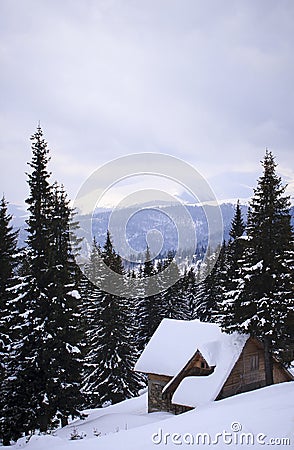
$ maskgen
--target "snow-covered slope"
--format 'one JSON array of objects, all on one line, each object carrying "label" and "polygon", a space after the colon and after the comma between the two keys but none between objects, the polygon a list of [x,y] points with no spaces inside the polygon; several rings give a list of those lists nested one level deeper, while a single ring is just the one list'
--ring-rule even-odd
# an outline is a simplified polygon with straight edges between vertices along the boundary
[{"label": "snow-covered slope", "polygon": [[[263,448],[267,446],[291,449],[294,445],[294,382],[288,382],[242,394],[216,402],[212,402],[193,411],[177,416],[170,416],[166,414],[154,413],[146,415],[146,395],[104,409],[88,411],[90,416],[83,422],[77,421],[64,429],[57,431],[56,436],[34,436],[27,445],[20,442],[12,448],[24,448],[28,450],[50,450],[56,448],[62,450],[150,450],[156,448],[183,448],[204,447],[220,449],[237,448]],[[76,441],[69,441],[69,435],[73,432],[74,425],[80,434],[87,433],[87,438]],[[109,434],[99,437],[92,437],[94,429]],[[126,428],[120,425],[129,423]],[[137,427],[132,429],[123,429]]]}]

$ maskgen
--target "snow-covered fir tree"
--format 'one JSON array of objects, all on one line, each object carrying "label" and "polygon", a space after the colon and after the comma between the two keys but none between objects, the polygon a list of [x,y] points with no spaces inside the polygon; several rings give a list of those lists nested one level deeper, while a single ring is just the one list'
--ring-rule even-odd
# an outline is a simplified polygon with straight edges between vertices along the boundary
[{"label": "snow-covered fir tree", "polygon": [[[180,274],[180,272],[175,260],[173,252],[168,252],[167,258],[163,261],[161,271],[159,271],[159,278],[162,288],[162,292],[158,294],[162,317],[183,320],[187,320],[189,317],[189,305],[187,297],[185,294],[183,278]],[[170,285],[168,288],[164,287]]]},{"label": "snow-covered fir tree", "polygon": [[46,290],[49,302],[50,312],[46,320],[47,341],[46,342],[47,358],[44,362],[47,368],[47,383],[46,390],[47,406],[49,410],[48,421],[55,415],[61,420],[61,425],[66,425],[68,416],[79,416],[78,406],[83,402],[80,392],[82,365],[80,344],[83,340],[82,329],[79,317],[81,297],[78,290],[80,277],[80,272],[75,262],[72,245],[79,244],[72,235],[76,226],[73,217],[73,213],[69,205],[69,201],[63,187],[53,186],[50,218],[50,247],[48,257],[48,270],[49,282]]},{"label": "snow-covered fir tree", "polygon": [[156,276],[161,269],[155,267],[154,262],[150,253],[149,247],[147,245],[144,264],[141,276],[144,282],[145,296],[139,299],[137,305],[137,322],[138,330],[137,343],[139,351],[143,350],[151,338],[164,316],[164,312],[161,306],[161,297],[160,293],[155,293],[151,295],[145,295],[151,292],[158,290],[159,277]]},{"label": "snow-covered fir tree", "polygon": [[45,399],[45,379],[42,368],[42,353],[43,329],[48,303],[48,299],[44,290],[48,283],[47,273],[48,263],[47,258],[49,246],[49,224],[48,219],[51,196],[51,188],[49,182],[50,174],[46,168],[49,161],[47,144],[44,140],[42,131],[40,126],[32,137],[32,160],[29,164],[32,170],[28,177],[30,196],[27,200],[29,215],[28,221],[27,258],[25,266],[27,273],[22,277],[18,295],[12,305],[19,315],[17,324],[18,334],[11,348],[12,357],[8,367],[9,375],[6,385],[7,395],[5,399],[6,407],[4,419],[6,428],[11,438],[20,437],[23,432],[28,433],[40,426],[43,406],[43,399]]},{"label": "snow-covered fir tree", "polygon": [[196,302],[197,296],[197,292],[199,288],[198,283],[199,280],[197,279],[198,269],[192,266],[188,270],[186,266],[184,272],[182,279],[179,281],[180,285],[180,292],[183,297],[188,309],[188,319],[191,320],[197,318],[196,312],[197,308],[197,304]]},{"label": "snow-covered fir tree", "polygon": [[18,232],[13,230],[11,223],[12,217],[8,212],[7,209],[8,204],[3,196],[0,202],[0,313],[1,311],[0,320],[0,386],[5,378],[5,362],[10,344],[10,304],[14,296],[14,290],[17,283],[15,271],[17,264],[17,240]]},{"label": "snow-covered fir tree", "polygon": [[223,302],[224,295],[226,271],[226,255],[227,247],[225,241],[221,247],[216,261],[214,265],[203,281],[200,284],[197,297],[197,305],[195,309],[195,313],[196,317],[205,322],[209,321],[214,322],[218,314],[219,304]]},{"label": "snow-covered fir tree", "polygon": [[242,214],[239,201],[238,199],[237,203],[234,216],[231,225],[230,233],[230,237],[226,254],[226,292],[230,291],[233,287],[232,281],[236,279],[239,266],[239,261],[243,254],[246,241],[242,238],[245,231],[245,225]]},{"label": "snow-covered fir tree", "polygon": [[239,282],[239,275],[240,263],[247,241],[243,236],[245,229],[245,225],[240,206],[239,199],[237,203],[234,216],[231,223],[231,228],[229,233],[230,239],[226,249],[224,266],[224,277],[222,278],[223,294],[223,300],[219,304],[217,317],[216,319],[224,328],[229,329],[230,325],[235,323],[237,314],[236,307],[237,309],[237,302],[232,302],[231,297]]},{"label": "snow-covered fir tree", "polygon": [[245,231],[245,225],[241,210],[240,203],[239,199],[238,198],[237,202],[233,219],[232,218],[231,226],[229,234],[231,238],[233,241],[237,239],[243,235]]},{"label": "snow-covered fir tree", "polygon": [[[91,300],[93,304],[92,309],[90,329],[88,333],[89,352],[86,358],[88,367],[83,389],[91,406],[97,407],[116,403],[136,395],[143,385],[141,376],[133,371],[137,356],[133,338],[134,331],[132,317],[133,317],[129,302],[126,298],[115,295],[110,292],[105,292],[98,289],[93,289]],[[101,254],[103,261],[111,270],[121,275],[124,271],[120,256],[114,251],[109,232]],[[112,286],[114,280],[110,272],[102,269],[101,275],[104,279],[105,284]],[[91,261],[87,270],[97,270],[90,265],[95,263],[97,248],[93,247]]]},{"label": "snow-covered fir tree", "polygon": [[289,197],[285,195],[285,188],[282,184],[281,178],[276,174],[276,165],[273,154],[267,150],[263,162],[263,173],[259,180],[249,207],[247,227],[247,237],[246,246],[240,264],[240,268],[235,280],[235,288],[230,294],[230,301],[226,302],[227,311],[231,315],[229,323],[223,322],[223,328],[229,332],[237,330],[257,337],[263,341],[265,352],[265,371],[267,384],[273,384],[273,373],[271,361],[271,353],[280,349],[281,345],[287,341],[285,337],[289,332],[288,322],[293,306],[293,235],[290,222],[290,206]]},{"label": "snow-covered fir tree", "polygon": [[[85,338],[88,331],[91,327],[91,324],[94,320],[94,313],[96,309],[97,305],[93,301],[93,297],[97,298],[96,297],[98,292],[100,292],[99,284],[101,280],[103,272],[102,271],[101,251],[100,247],[97,242],[95,237],[93,240],[89,261],[84,268],[84,274],[82,274],[80,280],[79,289],[82,299],[80,309],[81,314],[83,318],[82,322],[82,326],[84,330]],[[85,339],[84,345],[87,347],[87,339]]]},{"label": "snow-covered fir tree", "polygon": [[39,126],[36,133],[32,136],[32,160],[29,164],[32,170],[28,177],[30,195],[27,201],[29,213],[28,223],[27,257],[17,295],[12,303],[14,311],[18,313],[18,319],[15,325],[18,333],[11,347],[12,357],[8,367],[9,375],[7,384],[6,409],[4,420],[11,437],[14,438],[37,429],[44,431],[54,425],[54,419],[59,418],[64,425],[69,415],[78,415],[77,407],[80,402],[79,395],[79,378],[80,368],[78,342],[80,338],[76,334],[78,294],[77,289],[78,280],[70,245],[70,222],[71,212],[64,191],[50,185],[47,165],[49,160],[47,144],[43,138],[42,130]]},{"label": "snow-covered fir tree", "polygon": [[101,362],[101,357],[100,352],[96,353],[101,344],[100,330],[101,326],[100,316],[103,296],[103,292],[99,287],[104,274],[102,260],[101,250],[94,237],[89,261],[85,268],[85,276],[82,278],[80,292],[81,290],[83,299],[82,314],[85,319],[85,341],[86,347],[83,372],[82,389],[85,400],[85,407],[94,407],[101,404],[98,394],[98,386],[100,382],[97,374],[99,366]]},{"label": "snow-covered fir tree", "polygon": [[7,387],[6,382],[8,375],[8,365],[11,355],[10,351],[14,336],[14,318],[11,304],[15,295],[17,280],[15,272],[18,261],[17,254],[17,240],[18,232],[13,230],[11,223],[12,216],[8,213],[7,208],[8,204],[3,195],[0,204],[0,438],[4,445],[9,445],[9,436],[6,429],[4,416],[6,409],[6,405],[5,401],[7,397],[6,389]]}]

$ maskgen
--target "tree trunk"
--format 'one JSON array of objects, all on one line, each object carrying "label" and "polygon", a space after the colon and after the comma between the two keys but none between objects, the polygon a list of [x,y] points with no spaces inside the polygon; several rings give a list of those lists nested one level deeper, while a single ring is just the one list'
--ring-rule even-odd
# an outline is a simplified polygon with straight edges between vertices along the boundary
[{"label": "tree trunk", "polygon": [[68,417],[64,416],[62,416],[61,419],[61,427],[64,427],[68,425]]},{"label": "tree trunk", "polygon": [[2,442],[4,447],[5,446],[10,446],[10,437],[7,435],[3,435]]},{"label": "tree trunk", "polygon": [[48,414],[44,413],[40,418],[40,432],[45,433],[47,432],[48,428],[48,423],[49,421]]},{"label": "tree trunk", "polygon": [[269,336],[265,336],[263,340],[264,346],[264,352],[265,372],[265,381],[267,386],[272,384],[274,383],[273,376],[273,372],[272,351],[272,342],[270,337]]}]

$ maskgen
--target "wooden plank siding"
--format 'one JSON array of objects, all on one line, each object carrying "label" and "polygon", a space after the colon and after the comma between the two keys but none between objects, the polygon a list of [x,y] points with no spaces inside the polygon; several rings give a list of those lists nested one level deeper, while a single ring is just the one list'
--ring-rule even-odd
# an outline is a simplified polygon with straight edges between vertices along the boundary
[{"label": "wooden plank siding", "polygon": [[[252,339],[249,339],[245,345],[243,350],[240,356],[225,383],[220,393],[217,398],[217,400],[231,396],[239,393],[248,391],[265,386],[264,361],[263,348]],[[253,360],[255,363],[255,368],[253,365]],[[258,361],[256,365],[256,361]]]},{"label": "wooden plank siding", "polygon": [[[264,353],[262,344],[254,338],[250,338],[245,345],[243,350],[239,358],[226,381],[221,391],[216,400],[235,395],[239,393],[246,392],[266,386],[265,379]],[[287,373],[279,363],[274,360],[273,362],[274,384],[290,380],[291,379]]]}]

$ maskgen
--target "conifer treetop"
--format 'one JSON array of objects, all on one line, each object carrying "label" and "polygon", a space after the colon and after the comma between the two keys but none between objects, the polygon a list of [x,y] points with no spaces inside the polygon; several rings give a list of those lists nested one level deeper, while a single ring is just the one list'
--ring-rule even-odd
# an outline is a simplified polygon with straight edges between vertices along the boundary
[{"label": "conifer treetop", "polygon": [[235,213],[232,221],[230,233],[229,232],[231,239],[235,239],[242,236],[245,230],[245,226],[240,205],[240,203],[239,198],[236,205]]}]

